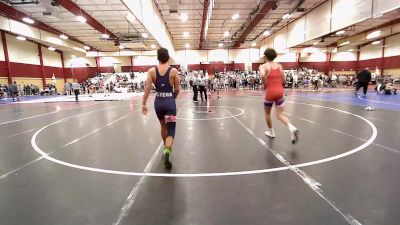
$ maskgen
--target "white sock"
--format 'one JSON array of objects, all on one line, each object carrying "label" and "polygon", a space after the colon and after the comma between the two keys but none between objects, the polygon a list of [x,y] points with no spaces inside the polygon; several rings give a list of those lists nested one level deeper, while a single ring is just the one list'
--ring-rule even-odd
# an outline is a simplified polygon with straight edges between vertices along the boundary
[{"label": "white sock", "polygon": [[291,133],[292,131],[292,133],[296,130],[298,129],[290,123],[288,123],[288,127]]}]

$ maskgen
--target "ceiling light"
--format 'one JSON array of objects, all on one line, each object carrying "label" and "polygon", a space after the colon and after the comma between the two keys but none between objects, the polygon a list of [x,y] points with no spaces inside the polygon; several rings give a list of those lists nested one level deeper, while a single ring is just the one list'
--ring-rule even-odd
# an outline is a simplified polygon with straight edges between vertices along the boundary
[{"label": "ceiling light", "polygon": [[256,46],[256,42],[254,42],[250,45],[254,47]]},{"label": "ceiling light", "polygon": [[71,58],[76,58],[76,56],[75,55],[71,55]]},{"label": "ceiling light", "polygon": [[355,51],[352,49],[347,50],[350,52]]},{"label": "ceiling light", "polygon": [[18,40],[25,41],[26,39],[26,38],[22,36],[18,36],[16,37]]},{"label": "ceiling light", "polygon": [[337,30],[336,35],[341,35],[345,33],[345,31],[343,30],[339,31],[338,32]]},{"label": "ceiling light", "polygon": [[28,17],[24,17],[23,20],[23,21],[27,23],[32,24],[34,23],[34,19],[33,21],[32,19]]},{"label": "ceiling light", "polygon": [[381,30],[377,30],[377,31],[372,32],[368,34],[367,33],[366,39],[371,39],[379,37],[381,33]]},{"label": "ceiling light", "polygon": [[67,40],[68,38],[69,37],[63,34],[62,33],[59,37],[62,39]]},{"label": "ceiling light", "polygon": [[287,20],[285,19],[290,19],[291,18],[291,14],[287,14],[289,13],[285,14],[282,16],[282,19]]},{"label": "ceiling light", "polygon": [[103,33],[101,37],[105,39],[108,39],[110,36],[108,34],[104,33],[104,35]]},{"label": "ceiling light", "polygon": [[238,19],[240,17],[239,14],[240,13],[235,13],[237,14],[232,15],[231,19],[234,20]]},{"label": "ceiling light", "polygon": [[316,45],[320,42],[318,41],[316,42],[314,42],[313,45]]},{"label": "ceiling light", "polygon": [[186,37],[187,37],[191,34],[188,32],[183,32],[183,36]]},{"label": "ceiling light", "polygon": [[85,23],[86,22],[86,18],[85,18],[82,16],[76,16],[76,20],[82,22],[80,23]]},{"label": "ceiling light", "polygon": [[190,48],[190,44],[188,43],[186,43],[185,46],[185,48]]},{"label": "ceiling light", "polygon": [[181,13],[180,16],[181,21],[185,22],[186,21],[188,20],[188,15],[185,13]]},{"label": "ceiling light", "polygon": [[270,35],[270,31],[266,30],[268,31],[264,31],[263,34],[265,36],[269,36]]},{"label": "ceiling light", "polygon": [[350,41],[346,41],[342,43],[338,46],[342,46],[352,43]]},{"label": "ceiling light", "polygon": [[225,45],[223,43],[219,43],[218,45],[219,47],[223,47]]},{"label": "ceiling light", "polygon": [[48,50],[53,51],[57,50],[53,47],[48,47]]},{"label": "ceiling light", "polygon": [[156,47],[157,46],[153,44],[152,43],[151,48],[155,49]]},{"label": "ceiling light", "polygon": [[224,33],[224,37],[228,37],[229,35],[229,31],[225,31]]},{"label": "ceiling light", "polygon": [[88,46],[87,46],[82,47],[86,50],[90,50],[91,48]]},{"label": "ceiling light", "polygon": [[380,41],[375,41],[371,43],[374,45],[380,44]]},{"label": "ceiling light", "polygon": [[124,49],[125,47],[123,45],[119,45],[119,49]]},{"label": "ceiling light", "polygon": [[147,33],[142,33],[142,37],[144,38],[148,38],[149,37]]}]

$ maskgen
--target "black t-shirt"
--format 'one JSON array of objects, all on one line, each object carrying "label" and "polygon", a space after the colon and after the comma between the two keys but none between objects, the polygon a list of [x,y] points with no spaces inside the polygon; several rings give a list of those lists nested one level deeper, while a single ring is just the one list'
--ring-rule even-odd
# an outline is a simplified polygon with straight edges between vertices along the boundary
[{"label": "black t-shirt", "polygon": [[371,81],[371,74],[368,70],[364,70],[360,72],[357,76],[358,82],[367,82]]}]

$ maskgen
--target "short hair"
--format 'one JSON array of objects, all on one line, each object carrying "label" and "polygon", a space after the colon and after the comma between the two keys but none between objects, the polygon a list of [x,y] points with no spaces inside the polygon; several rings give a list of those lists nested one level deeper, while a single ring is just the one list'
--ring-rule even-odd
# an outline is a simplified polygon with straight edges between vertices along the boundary
[{"label": "short hair", "polygon": [[157,50],[157,57],[158,61],[163,62],[161,63],[166,63],[169,59],[169,54],[167,49],[165,48],[161,48]]},{"label": "short hair", "polygon": [[264,55],[269,61],[273,61],[277,56],[277,55],[276,51],[272,48],[268,48],[264,51]]}]

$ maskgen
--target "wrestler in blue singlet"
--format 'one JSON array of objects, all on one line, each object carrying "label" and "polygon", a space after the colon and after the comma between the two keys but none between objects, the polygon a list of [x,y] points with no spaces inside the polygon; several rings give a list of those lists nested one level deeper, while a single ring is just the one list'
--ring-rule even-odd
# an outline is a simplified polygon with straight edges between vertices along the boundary
[{"label": "wrestler in blue singlet", "polygon": [[156,97],[154,102],[154,106],[158,119],[161,120],[165,119],[165,116],[176,116],[176,105],[173,90],[173,88],[170,83],[170,79],[169,78],[172,67],[169,67],[167,71],[164,75],[161,75],[157,67],[155,67],[156,71],[156,81],[155,79]]}]

